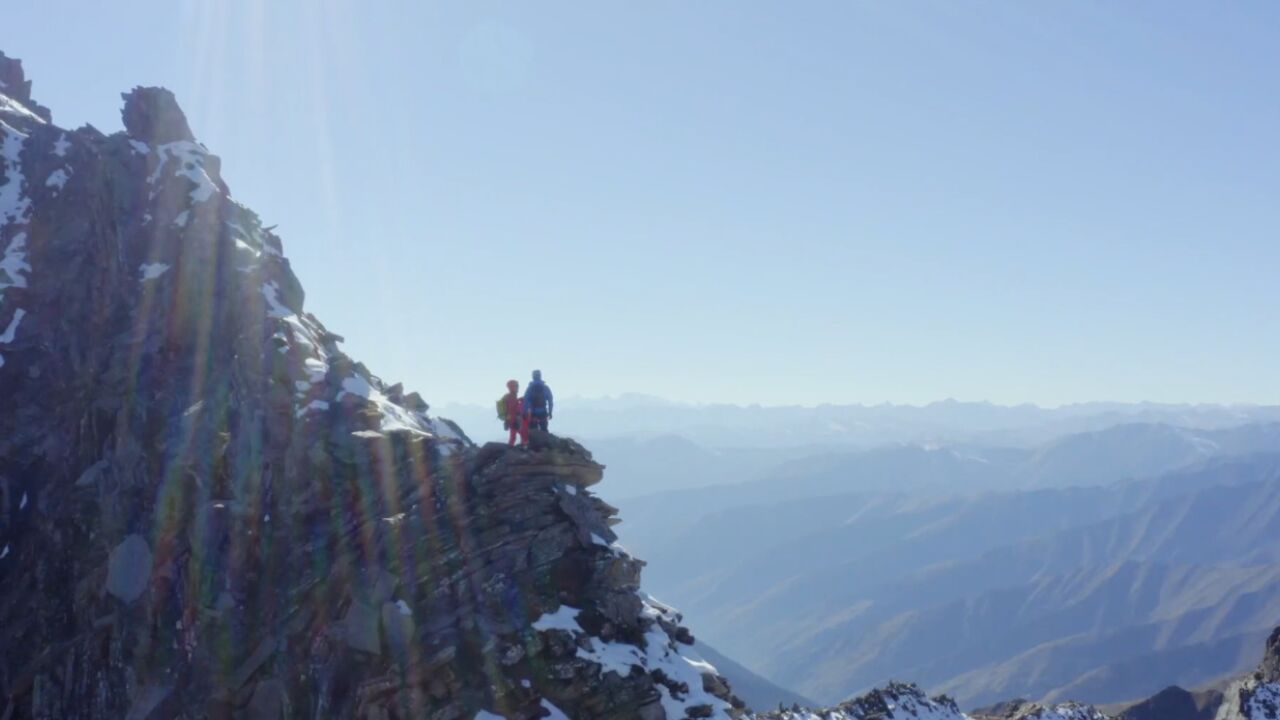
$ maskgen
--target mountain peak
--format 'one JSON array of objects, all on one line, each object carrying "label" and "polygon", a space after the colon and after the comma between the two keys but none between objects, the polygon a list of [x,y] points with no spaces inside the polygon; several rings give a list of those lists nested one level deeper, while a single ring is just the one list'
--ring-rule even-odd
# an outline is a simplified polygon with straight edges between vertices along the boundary
[{"label": "mountain peak", "polygon": [[1265,653],[1256,673],[1259,680],[1269,683],[1280,683],[1280,627],[1276,627],[1271,633],[1266,643]]},{"label": "mountain peak", "polygon": [[161,144],[180,141],[194,141],[195,137],[189,126],[185,115],[172,92],[162,87],[136,87],[132,91],[122,94],[125,103],[122,109],[122,117],[126,131],[131,138],[145,142]]},{"label": "mountain peak", "polygon": [[27,110],[46,122],[51,122],[52,118],[51,113],[48,109],[35,102],[31,96],[32,82],[26,78],[21,60],[8,57],[0,50],[0,96],[5,96],[14,102],[19,103]]}]

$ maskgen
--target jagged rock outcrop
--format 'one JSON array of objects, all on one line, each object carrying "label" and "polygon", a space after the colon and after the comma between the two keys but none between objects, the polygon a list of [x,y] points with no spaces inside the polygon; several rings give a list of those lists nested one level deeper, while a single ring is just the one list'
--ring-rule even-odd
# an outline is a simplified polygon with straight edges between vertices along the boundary
[{"label": "jagged rock outcrop", "polygon": [[147,143],[193,142],[195,138],[189,126],[185,115],[172,92],[164,88],[152,87],[139,87],[121,96],[125,101],[122,118],[126,133],[131,137]]},{"label": "jagged rock outcrop", "polygon": [[32,82],[27,79],[20,60],[8,57],[0,50],[0,106],[7,112],[20,114],[24,112],[32,113],[45,122],[51,122],[52,118],[50,110],[34,101],[31,95]]},{"label": "jagged rock outcrop", "polygon": [[942,696],[931,698],[916,685],[893,682],[882,688],[878,688],[834,707],[817,710],[796,708],[779,710],[757,715],[762,720],[965,720],[965,716],[952,699]]},{"label": "jagged rock outcrop", "polygon": [[1280,720],[1280,627],[1277,627],[1268,638],[1264,657],[1254,673],[1231,684],[1223,693],[1222,704],[1215,716],[1216,720]]},{"label": "jagged rock outcrop", "polygon": [[1000,704],[986,712],[972,714],[973,720],[1110,720],[1108,716],[1092,706],[1075,702],[1070,702],[1048,705],[1019,700]]},{"label": "jagged rock outcrop", "polygon": [[1257,680],[1267,683],[1280,683],[1280,627],[1276,627],[1270,634],[1266,643],[1263,659],[1260,663],[1254,675]]},{"label": "jagged rock outcrop", "polygon": [[1043,705],[1022,700],[1009,701],[971,714],[962,713],[954,700],[946,696],[930,697],[916,685],[894,682],[831,708],[816,710],[798,708],[782,709],[755,716],[763,720],[1110,720],[1107,716],[1091,706],[1070,702],[1051,705]]},{"label": "jagged rock outcrop", "polygon": [[125,95],[124,133],[61,129],[34,103],[20,65],[0,56],[0,554],[0,718],[434,718],[626,718],[731,717],[740,713],[725,681],[687,650],[693,638],[674,611],[640,593],[640,563],[614,543],[614,510],[588,492],[604,470],[576,443],[538,434],[529,452],[491,445],[478,448],[452,423],[432,416],[422,397],[385,383],[341,350],[339,338],[303,309],[304,294],[276,238],[254,213],[231,199],[215,156],[194,140],[181,110],[168,91],[142,87]]}]

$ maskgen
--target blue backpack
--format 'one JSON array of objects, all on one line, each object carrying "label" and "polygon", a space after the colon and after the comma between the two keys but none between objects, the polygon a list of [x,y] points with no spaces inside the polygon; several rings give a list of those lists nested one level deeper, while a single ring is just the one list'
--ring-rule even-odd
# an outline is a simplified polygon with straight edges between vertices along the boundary
[{"label": "blue backpack", "polygon": [[540,415],[545,415],[547,412],[547,389],[545,383],[541,382],[533,382],[528,387],[525,397],[526,402],[533,414]]}]

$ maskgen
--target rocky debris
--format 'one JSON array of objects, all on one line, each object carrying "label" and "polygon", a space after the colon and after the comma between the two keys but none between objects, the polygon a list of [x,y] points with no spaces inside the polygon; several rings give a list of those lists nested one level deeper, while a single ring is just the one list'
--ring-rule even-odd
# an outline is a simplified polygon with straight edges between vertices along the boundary
[{"label": "rocky debris", "polygon": [[945,696],[931,698],[916,685],[893,682],[884,687],[878,688],[832,708],[817,710],[802,709],[797,707],[759,714],[760,720],[965,720],[965,716],[953,700]]},{"label": "rocky debris", "polygon": [[884,687],[876,689],[832,708],[813,710],[796,707],[755,715],[761,720],[1110,720],[1106,715],[1091,706],[1072,702],[1050,705],[1043,705],[1022,700],[1009,701],[967,714],[961,712],[954,700],[945,696],[930,697],[916,685],[893,682]]},{"label": "rocky debris", "polygon": [[56,128],[29,109],[29,86],[13,62],[0,62],[0,292],[0,482],[0,718],[434,718],[662,718],[735,717],[742,713],[726,682],[692,652],[679,614],[640,592],[641,563],[615,544],[616,510],[589,492],[604,472],[585,447],[539,432],[528,450],[473,445],[455,424],[429,415],[423,398],[382,380],[341,351],[340,338],[304,309],[304,294],[276,236],[251,211],[231,200],[214,156],[194,141],[181,110],[167,91],[143,87],[125,95],[125,133]]},{"label": "rocky debris", "polygon": [[984,707],[975,709],[969,714],[974,717],[986,719],[1011,718],[1015,716],[1024,709],[1032,705],[1031,701],[1024,698],[1015,698]]},{"label": "rocky debris", "polygon": [[[1012,711],[1013,714],[1003,716],[1013,720],[1110,720],[1108,716],[1092,706],[1080,703],[1069,702],[1052,705],[1042,705],[1035,703],[1023,704]],[[1000,716],[989,716],[993,718]]]}]

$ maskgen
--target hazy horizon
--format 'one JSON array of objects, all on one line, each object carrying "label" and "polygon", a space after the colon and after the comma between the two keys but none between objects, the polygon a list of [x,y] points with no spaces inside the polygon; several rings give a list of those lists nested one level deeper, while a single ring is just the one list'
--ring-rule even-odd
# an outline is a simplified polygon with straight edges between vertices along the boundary
[{"label": "hazy horizon", "polygon": [[[821,403],[781,402],[775,403],[743,401],[737,402],[703,402],[679,400],[643,392],[623,392],[609,395],[557,395],[559,403],[566,407],[575,402],[600,403],[620,403],[628,401],[640,401],[694,408],[732,407],[747,408],[790,408],[849,407],[873,408],[886,407],[909,408],[924,408],[946,404],[981,405],[1004,408],[1022,408],[1031,407],[1047,410],[1094,406],[1222,408],[1261,408],[1280,407],[1280,403],[1236,402],[1154,401],[1123,401],[1099,399],[1050,404],[1031,402],[998,402],[982,399],[965,399],[950,397],[921,402],[861,402],[857,401]],[[454,401],[437,403],[436,407],[446,409],[450,407],[489,408],[494,399],[486,398],[478,401]],[[498,388],[495,397],[503,392],[505,388]]]}]

